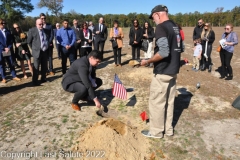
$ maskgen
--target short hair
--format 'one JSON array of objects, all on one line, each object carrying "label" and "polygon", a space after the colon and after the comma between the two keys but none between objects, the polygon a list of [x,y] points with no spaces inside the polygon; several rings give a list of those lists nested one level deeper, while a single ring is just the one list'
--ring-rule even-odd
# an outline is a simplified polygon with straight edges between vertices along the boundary
[{"label": "short hair", "polygon": [[198,21],[200,20],[204,20],[201,18],[199,18]]},{"label": "short hair", "polygon": [[78,21],[77,19],[73,19],[73,23],[75,21],[79,22]]},{"label": "short hair", "polygon": [[88,55],[88,58],[92,57],[91,56],[96,59],[102,60],[103,57],[100,51],[96,50],[92,50]]},{"label": "short hair", "polygon": [[66,21],[67,22],[69,22],[68,19],[63,19],[62,23]]},{"label": "short hair", "polygon": [[113,24],[117,23],[115,24],[119,24],[118,20],[114,20],[113,23]]},{"label": "short hair", "polygon": [[5,20],[0,18],[0,23],[5,22]]},{"label": "short hair", "polygon": [[57,25],[61,26],[60,25],[59,23],[56,23],[56,27]]},{"label": "short hair", "polygon": [[41,12],[39,17],[44,16],[45,17],[47,16],[43,13],[42,14]]}]

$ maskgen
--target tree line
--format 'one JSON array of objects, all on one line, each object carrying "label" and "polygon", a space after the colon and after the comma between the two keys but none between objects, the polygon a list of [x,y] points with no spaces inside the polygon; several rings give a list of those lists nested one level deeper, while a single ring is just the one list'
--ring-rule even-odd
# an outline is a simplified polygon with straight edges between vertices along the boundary
[{"label": "tree line", "polygon": [[[68,19],[71,25],[72,19],[78,19],[80,24],[86,21],[91,21],[95,24],[98,23],[98,19],[101,17],[104,17],[105,23],[108,27],[113,27],[113,20],[118,20],[121,27],[128,27],[132,26],[132,20],[138,19],[141,26],[143,26],[144,22],[147,21],[153,26],[155,25],[153,21],[149,20],[149,14],[143,13],[138,14],[135,12],[127,14],[128,15],[122,14],[104,14],[99,13],[94,15],[89,14],[83,15],[85,14],[78,13],[74,10],[70,10],[70,11],[66,13],[62,13],[63,4],[63,0],[39,0],[38,4],[38,8],[47,7],[50,12],[45,13],[47,17],[47,22],[53,24],[60,23],[64,19]],[[201,13],[198,11],[187,13],[183,13],[169,14],[169,18],[179,24],[183,27],[191,27],[195,26],[199,18],[203,18],[204,21],[212,24],[212,26],[223,26],[228,23],[232,23],[235,26],[240,26],[240,6],[236,6],[231,10],[223,11],[225,7],[219,7],[213,12],[209,12]],[[18,22],[23,30],[27,30],[35,25],[35,20],[39,17],[28,16],[24,16],[25,13],[31,12],[34,8],[32,4],[31,5],[31,0],[0,0],[0,17],[5,19],[8,23],[8,27],[11,27],[14,22]]]}]

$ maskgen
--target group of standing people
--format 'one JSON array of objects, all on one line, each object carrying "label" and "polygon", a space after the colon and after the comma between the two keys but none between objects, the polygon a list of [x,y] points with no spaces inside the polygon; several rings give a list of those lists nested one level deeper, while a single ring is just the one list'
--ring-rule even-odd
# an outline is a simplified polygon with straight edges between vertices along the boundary
[{"label": "group of standing people", "polygon": [[[199,69],[203,71],[208,68],[208,72],[211,72],[212,68],[212,60],[211,56],[212,50],[212,45],[215,40],[215,34],[213,30],[212,31],[211,23],[204,23],[203,19],[200,18],[198,21],[198,25],[194,28],[193,35],[193,41],[195,46],[194,49],[194,58],[193,70],[198,71]],[[231,80],[232,80],[233,76],[233,73],[231,65],[231,61],[233,54],[234,50],[234,46],[238,44],[238,38],[237,34],[233,30],[233,25],[231,24],[226,24],[225,28],[223,29],[225,30],[221,37],[222,44],[220,44],[220,48],[221,48],[219,52],[221,64],[222,71],[219,73],[221,74],[220,79]]]}]

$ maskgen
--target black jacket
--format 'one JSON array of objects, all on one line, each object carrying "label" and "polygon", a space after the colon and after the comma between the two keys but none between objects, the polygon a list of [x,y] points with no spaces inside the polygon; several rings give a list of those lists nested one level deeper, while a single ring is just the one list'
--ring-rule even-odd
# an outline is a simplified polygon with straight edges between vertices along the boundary
[{"label": "black jacket", "polygon": [[[141,44],[141,41],[143,37],[143,31],[141,27],[138,27],[136,31],[134,27],[131,27],[130,30],[129,35],[129,40],[130,38],[129,43],[129,45],[133,45],[134,40],[135,40],[139,43],[137,44]],[[136,34],[136,40],[135,37],[135,32]]]},{"label": "black jacket", "polygon": [[[210,41],[208,41],[208,45],[212,45],[215,40],[215,34],[213,30],[212,29],[206,38]],[[202,39],[202,44],[205,45],[206,41],[205,39]]]},{"label": "black jacket", "polygon": [[[78,59],[73,62],[70,67],[68,71],[64,76],[62,82],[63,89],[66,91],[70,84],[72,84],[78,82],[82,83],[86,88],[91,99],[93,99],[96,97],[92,85],[91,81],[89,79],[90,70],[89,72],[90,66],[89,60],[86,55],[83,57]],[[94,67],[92,67],[91,77],[94,79],[96,78],[96,68]]]},{"label": "black jacket", "polygon": [[201,35],[204,25],[200,26],[197,25],[194,29],[193,34],[193,40],[200,38],[201,38]]},{"label": "black jacket", "polygon": [[[148,29],[147,32],[148,38],[147,38],[143,36],[143,39],[147,39],[149,42],[153,42],[153,39],[155,35],[154,30],[152,27]],[[145,30],[147,29],[143,28],[143,34],[145,34]]]},{"label": "black jacket", "polygon": [[[85,38],[84,35],[82,28],[79,32],[80,33],[81,45],[82,46],[84,46],[85,42],[86,42],[90,45],[88,46],[92,46],[92,43],[88,43],[88,39]],[[88,31],[89,31],[88,34],[90,34],[89,37],[90,40],[92,40],[92,32],[89,28]]]}]

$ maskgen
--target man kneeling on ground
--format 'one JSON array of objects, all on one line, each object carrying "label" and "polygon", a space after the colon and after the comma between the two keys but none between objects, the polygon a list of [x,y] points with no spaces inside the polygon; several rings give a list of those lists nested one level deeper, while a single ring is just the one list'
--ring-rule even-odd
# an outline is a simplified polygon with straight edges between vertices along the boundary
[{"label": "man kneeling on ground", "polygon": [[69,69],[63,77],[62,84],[64,90],[75,94],[72,100],[72,108],[75,110],[81,110],[81,106],[78,103],[79,100],[85,100],[83,101],[92,100],[95,102],[96,107],[100,108],[102,106],[101,105],[99,101],[94,92],[94,90],[95,90],[102,85],[102,81],[101,79],[96,77],[96,67],[101,61],[101,54],[98,50],[94,50],[90,52],[88,56],[85,56],[79,59],[75,60],[72,64]]}]

